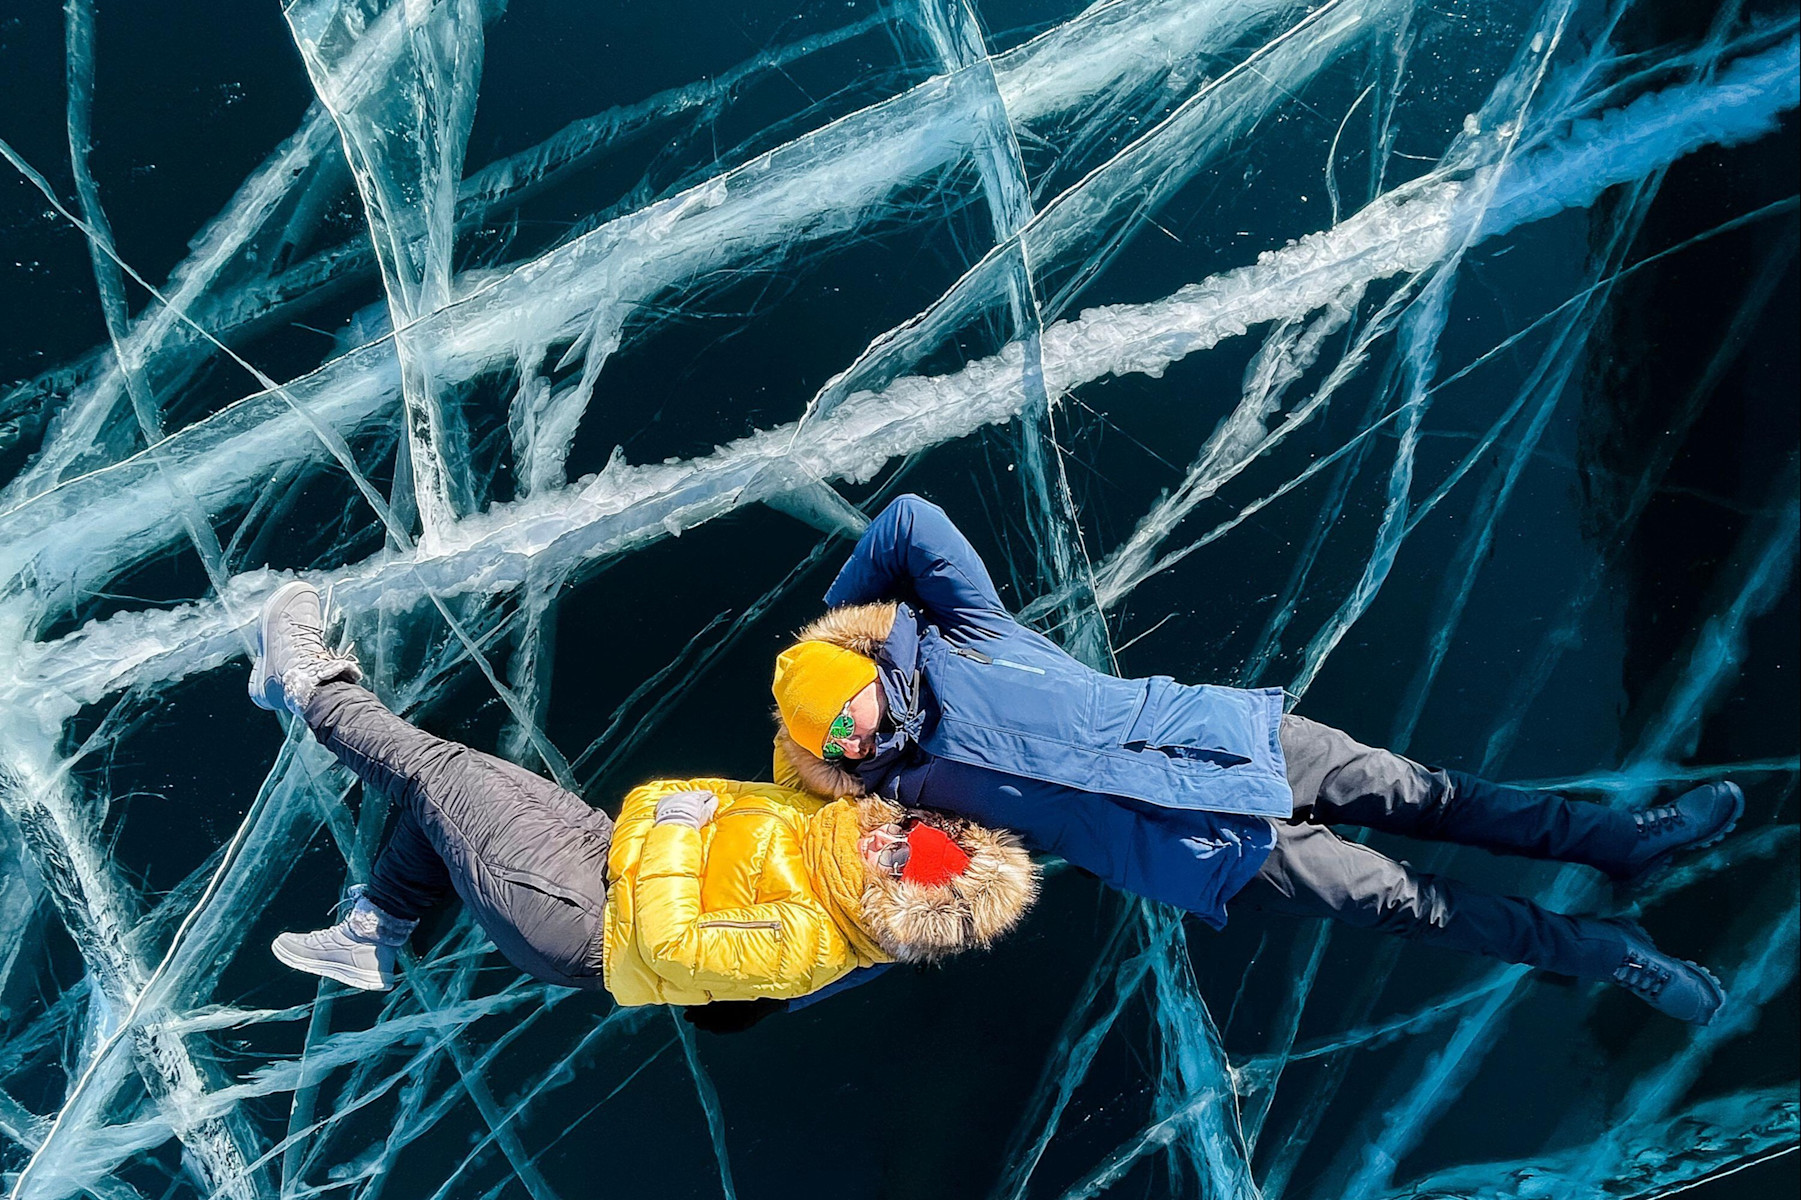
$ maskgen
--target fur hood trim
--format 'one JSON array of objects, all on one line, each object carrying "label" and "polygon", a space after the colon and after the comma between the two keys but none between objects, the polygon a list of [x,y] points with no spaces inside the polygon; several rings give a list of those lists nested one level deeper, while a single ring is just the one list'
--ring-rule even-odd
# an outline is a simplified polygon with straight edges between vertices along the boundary
[{"label": "fur hood trim", "polygon": [[[831,764],[808,751],[789,735],[777,715],[776,753],[785,757],[798,779],[798,785],[804,790],[822,798],[833,799],[847,797],[858,797],[864,794],[865,788],[859,777],[851,772]],[[775,778],[783,780],[779,772]]]},{"label": "fur hood trim", "polygon": [[899,962],[933,963],[969,949],[988,949],[1021,921],[1038,897],[1039,870],[1012,832],[992,830],[956,816],[932,810],[907,810],[875,796],[857,800],[858,822],[864,832],[912,816],[943,830],[971,857],[966,872],[936,888],[871,873],[860,903],[865,924],[882,948]]},{"label": "fur hood trim", "polygon": [[795,637],[796,642],[823,641],[874,660],[892,632],[898,604],[892,600],[858,605],[847,605],[831,610],[802,628]]},{"label": "fur hood trim", "polygon": [[[897,603],[891,601],[841,607],[830,611],[801,629],[795,638],[797,642],[818,640],[875,660],[892,630],[897,610]],[[829,798],[862,796],[866,790],[855,772],[829,763],[800,745],[783,729],[778,713],[777,752],[787,758],[804,789],[816,795]]]}]

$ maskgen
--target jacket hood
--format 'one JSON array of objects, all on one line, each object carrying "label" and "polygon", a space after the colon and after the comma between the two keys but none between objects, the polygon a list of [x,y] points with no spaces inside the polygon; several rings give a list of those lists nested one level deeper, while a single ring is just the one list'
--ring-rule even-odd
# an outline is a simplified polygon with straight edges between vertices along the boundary
[{"label": "jacket hood", "polygon": [[815,896],[862,963],[883,963],[897,959],[876,934],[863,912],[862,900],[869,883],[869,871],[859,851],[860,838],[873,826],[865,826],[856,800],[843,799],[823,806],[810,819],[803,841],[803,855]]},{"label": "jacket hood", "polygon": [[892,631],[898,608],[896,601],[883,601],[868,604],[848,605],[833,609],[802,628],[795,637],[796,642],[815,640],[822,641],[876,660]]},{"label": "jacket hood", "polygon": [[987,828],[945,812],[905,809],[875,796],[852,801],[861,833],[911,817],[934,825],[953,839],[970,857],[969,867],[960,875],[935,887],[867,871],[861,902],[862,923],[886,953],[899,962],[932,963],[970,949],[987,949],[1021,921],[1038,897],[1039,871],[1014,834]]},{"label": "jacket hood", "polygon": [[[794,640],[801,642],[813,640],[822,641],[876,660],[893,629],[897,611],[897,603],[889,601],[860,605],[849,605],[832,610],[801,629]],[[778,715],[777,752],[785,756],[808,792],[827,797],[862,796],[866,790],[854,771],[833,765],[805,748],[787,732]]]}]

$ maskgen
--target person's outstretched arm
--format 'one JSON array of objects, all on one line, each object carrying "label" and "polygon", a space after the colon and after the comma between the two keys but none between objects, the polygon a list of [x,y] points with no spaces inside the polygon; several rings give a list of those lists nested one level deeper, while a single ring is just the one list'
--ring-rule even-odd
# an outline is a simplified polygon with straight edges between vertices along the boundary
[{"label": "person's outstretched arm", "polygon": [[1007,615],[992,579],[977,552],[940,507],[910,493],[892,501],[864,533],[825,596],[828,607],[899,599],[921,608],[929,620],[944,627],[981,623],[984,618]]}]

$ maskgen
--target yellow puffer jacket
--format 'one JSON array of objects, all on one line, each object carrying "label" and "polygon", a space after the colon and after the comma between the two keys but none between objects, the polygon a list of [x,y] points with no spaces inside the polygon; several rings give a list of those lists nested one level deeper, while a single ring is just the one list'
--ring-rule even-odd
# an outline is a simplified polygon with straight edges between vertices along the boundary
[{"label": "yellow puffer jacket", "polygon": [[[858,920],[866,873],[855,844],[861,834],[853,807],[844,801],[829,806],[814,796],[769,784],[699,779],[648,783],[626,796],[614,833],[610,856],[603,960],[607,988],[621,1006],[798,997],[823,987],[858,967],[893,961]],[[681,823],[654,824],[657,800],[691,789],[711,791],[720,799],[714,818],[698,830]]]}]

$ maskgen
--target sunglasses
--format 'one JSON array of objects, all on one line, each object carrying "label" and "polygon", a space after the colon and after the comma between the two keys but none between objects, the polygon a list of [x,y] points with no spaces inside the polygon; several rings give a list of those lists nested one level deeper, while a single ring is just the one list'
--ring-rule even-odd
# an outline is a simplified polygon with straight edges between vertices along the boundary
[{"label": "sunglasses", "polygon": [[834,720],[828,730],[825,742],[822,748],[822,756],[830,762],[843,757],[845,752],[842,743],[855,735],[855,723],[848,711],[843,711]]},{"label": "sunglasses", "polygon": [[882,828],[893,833],[896,839],[878,850],[875,856],[876,865],[891,875],[898,877],[905,869],[910,860],[912,847],[906,836],[914,823],[909,821],[898,825],[891,824]]}]

